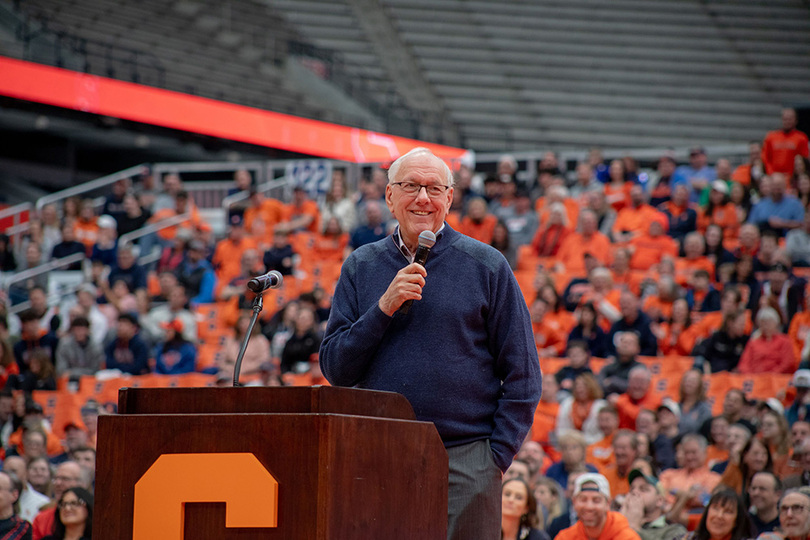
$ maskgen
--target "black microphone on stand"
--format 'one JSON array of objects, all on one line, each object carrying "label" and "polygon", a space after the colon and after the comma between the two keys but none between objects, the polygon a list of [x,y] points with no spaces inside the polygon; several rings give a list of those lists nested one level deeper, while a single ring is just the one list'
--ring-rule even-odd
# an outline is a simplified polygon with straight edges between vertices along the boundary
[{"label": "black microphone on stand", "polygon": [[[414,261],[424,267],[431,249],[436,241],[436,236],[431,230],[425,230],[418,236],[418,247],[416,252]],[[401,314],[407,314],[413,302],[412,298],[403,303],[400,309]]]},{"label": "black microphone on stand", "polygon": [[259,314],[262,310],[263,306],[263,297],[262,293],[267,290],[280,287],[283,282],[283,277],[278,271],[271,271],[266,274],[249,280],[245,287],[256,294],[252,305],[253,314],[239,351],[234,367],[233,382],[234,387],[240,386],[239,379],[242,361],[251,335]]}]

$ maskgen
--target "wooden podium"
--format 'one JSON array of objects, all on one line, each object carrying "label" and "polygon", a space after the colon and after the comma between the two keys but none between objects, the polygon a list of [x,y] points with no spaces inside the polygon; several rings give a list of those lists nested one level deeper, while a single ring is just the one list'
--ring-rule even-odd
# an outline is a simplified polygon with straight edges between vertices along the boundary
[{"label": "wooden podium", "polygon": [[[296,539],[307,540],[408,540],[445,539],[447,518],[448,458],[439,436],[432,423],[416,421],[412,408],[404,397],[394,393],[333,387],[233,388],[192,388],[120,389],[119,414],[99,417],[94,536],[123,540],[147,536],[133,524],[137,521],[162,532],[148,540]],[[190,480],[176,463],[192,463],[191,458],[225,457],[229,465],[234,454],[257,458],[262,475],[242,473],[241,478],[218,466],[203,466],[193,470],[201,477]],[[229,520],[244,523],[252,517],[265,517],[274,513],[266,498],[277,502],[277,526],[226,527],[226,501]],[[277,498],[270,489],[259,488],[257,498],[248,495],[263,474],[277,482]],[[173,526],[164,526],[165,513],[181,521],[179,535]],[[140,491],[136,509],[136,482]],[[154,465],[161,458],[164,468]]]}]

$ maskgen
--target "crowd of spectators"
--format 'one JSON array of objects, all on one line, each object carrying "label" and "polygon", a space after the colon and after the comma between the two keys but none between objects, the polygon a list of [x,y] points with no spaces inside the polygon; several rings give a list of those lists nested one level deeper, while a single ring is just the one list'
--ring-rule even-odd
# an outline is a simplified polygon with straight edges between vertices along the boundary
[{"label": "crowd of spectators", "polygon": [[[523,481],[504,485],[504,530],[543,529],[553,538],[586,511],[575,499],[587,495],[589,516],[605,497],[610,527],[630,526],[643,537],[648,525],[671,532],[673,524],[701,532],[717,486],[724,486],[762,518],[754,529],[762,533],[777,527],[773,501],[785,486],[810,485],[810,341],[810,313],[806,301],[810,259],[810,189],[807,137],[795,129],[795,110],[785,109],[782,128],[751,144],[749,160],[735,168],[721,156],[711,164],[703,147],[692,148],[688,163],[679,165],[673,155],[663,154],[652,171],[642,172],[631,157],[606,162],[596,149],[569,174],[549,151],[530,180],[518,178],[515,158],[503,156],[494,174],[485,175],[460,165],[448,225],[501,251],[514,270],[527,298],[540,358],[567,358],[561,370],[547,373],[534,430],[506,477]],[[329,295],[342,261],[351,250],[391,233],[391,216],[385,201],[387,173],[377,168],[352,191],[342,171],[335,170],[327,193],[319,195],[297,185],[286,203],[261,193],[249,171],[236,171],[232,192],[247,196],[228,213],[225,238],[216,238],[177,174],[117,181],[99,210],[90,198],[45,205],[16,245],[0,234],[0,272],[17,272],[77,253],[87,257],[65,269],[84,277],[75,293],[49,303],[49,274],[34,275],[4,293],[0,332],[0,434],[7,458],[20,455],[25,463],[9,479],[23,482],[19,497],[54,505],[48,526],[83,507],[92,516],[92,500],[81,490],[92,488],[92,475],[85,462],[68,485],[45,482],[33,467],[81,463],[74,452],[93,448],[94,431],[88,426],[65,426],[65,431],[84,433],[82,444],[47,440],[51,430],[31,399],[32,392],[55,390],[60,383],[113,370],[130,375],[208,372],[223,384],[232,378],[240,344],[248,329],[254,295],[245,288],[249,279],[273,269],[288,278],[286,300],[276,309],[263,312],[244,357],[242,372],[253,384],[276,385],[319,380],[318,349],[329,310]],[[704,393],[707,376],[724,372],[794,375],[791,389],[759,404],[742,390],[730,390],[717,417]],[[643,357],[692,357],[692,369],[681,374],[679,400],[659,400],[651,389],[652,377]],[[219,351],[211,359],[201,358],[209,334],[199,314],[214,305]],[[173,217],[175,224],[122,243],[121,236]],[[31,434],[42,436],[42,452],[29,453]],[[515,498],[530,503],[531,521],[516,509]],[[139,264],[139,257],[156,252],[160,255],[150,265]],[[29,307],[13,316],[7,310],[24,301]],[[717,506],[728,507],[732,498],[720,499]],[[599,371],[593,359],[608,359]]]}]

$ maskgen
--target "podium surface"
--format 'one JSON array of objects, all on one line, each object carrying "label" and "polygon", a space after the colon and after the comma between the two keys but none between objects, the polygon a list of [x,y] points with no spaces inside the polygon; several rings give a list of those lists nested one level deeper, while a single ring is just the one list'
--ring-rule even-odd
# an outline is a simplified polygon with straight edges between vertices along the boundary
[{"label": "podium surface", "polygon": [[[119,414],[99,418],[94,530],[103,538],[132,539],[135,521],[151,518],[142,510],[157,499],[172,501],[171,491],[181,491],[188,480],[179,468],[154,466],[162,455],[183,461],[183,455],[228,457],[234,454],[252,454],[277,484],[277,498],[268,488],[260,498],[246,496],[256,477],[236,479],[217,467],[199,469],[202,480],[214,485],[215,496],[193,492],[204,500],[170,505],[150,522],[153,527],[167,515],[181,517],[183,533],[179,537],[174,530],[151,540],[264,539],[446,539],[447,505],[447,455],[433,423],[416,421],[411,405],[400,394],[335,387],[231,388],[191,388],[123,389],[119,392]],[[275,499],[278,517],[274,527],[240,526],[263,511],[244,507],[242,519],[237,515],[240,508],[261,499],[269,515],[274,511],[262,499]],[[160,492],[146,497],[146,487],[156,474],[162,475]],[[141,491],[136,512],[135,484],[145,477],[138,486]],[[237,525],[226,527],[226,503],[228,518]],[[236,484],[235,495],[226,484]]]}]

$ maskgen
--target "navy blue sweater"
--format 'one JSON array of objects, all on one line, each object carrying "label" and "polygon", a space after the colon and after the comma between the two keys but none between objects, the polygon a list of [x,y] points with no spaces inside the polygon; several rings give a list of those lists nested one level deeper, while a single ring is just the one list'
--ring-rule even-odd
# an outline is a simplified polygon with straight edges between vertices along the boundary
[{"label": "navy blue sweater", "polygon": [[396,313],[390,318],[379,309],[378,302],[397,272],[409,263],[390,236],[354,251],[343,265],[320,354],[322,371],[331,384],[399,392],[409,400],[419,420],[434,422],[445,445],[450,447],[488,438],[498,467],[505,471],[530,428],[541,391],[541,375],[527,307],[513,274],[503,256],[493,248],[458,233],[446,224],[426,262],[427,277],[421,300],[414,302],[408,314]]}]

